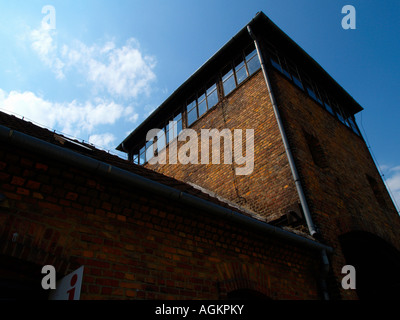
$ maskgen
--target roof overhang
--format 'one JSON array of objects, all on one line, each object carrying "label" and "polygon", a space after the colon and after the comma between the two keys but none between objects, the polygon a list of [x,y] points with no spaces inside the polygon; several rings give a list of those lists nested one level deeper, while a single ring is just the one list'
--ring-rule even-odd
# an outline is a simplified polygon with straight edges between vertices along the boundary
[{"label": "roof overhang", "polygon": [[120,143],[116,149],[123,152],[127,152],[140,145],[149,130],[156,128],[173,114],[190,96],[199,89],[199,84],[203,85],[209,81],[226,65],[228,61],[236,57],[239,50],[250,44],[252,40],[246,29],[249,24],[253,32],[261,39],[267,39],[280,51],[284,52],[286,56],[290,59],[300,68],[307,71],[307,73],[318,79],[318,83],[323,87],[329,87],[330,92],[334,95],[338,103],[345,105],[347,109],[351,114],[356,114],[364,109],[309,55],[297,44],[269,19],[263,12],[260,12],[220,49],[198,69],[177,89],[147,118],[126,138]]}]

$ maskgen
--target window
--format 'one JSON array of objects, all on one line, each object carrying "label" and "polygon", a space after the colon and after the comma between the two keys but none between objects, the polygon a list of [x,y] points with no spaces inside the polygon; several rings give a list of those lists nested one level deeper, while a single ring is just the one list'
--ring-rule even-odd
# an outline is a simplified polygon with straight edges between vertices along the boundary
[{"label": "window", "polygon": [[153,156],[154,155],[153,144],[153,139],[149,141],[147,141],[145,147],[146,145],[145,160],[146,162],[150,160]]},{"label": "window", "polygon": [[210,109],[217,104],[219,99],[218,96],[217,86],[215,83],[206,91],[207,97],[207,101],[208,109]]},{"label": "window", "polygon": [[356,124],[354,116],[347,118],[347,121],[350,127],[356,134],[360,136],[361,135],[359,130]]},{"label": "window", "polygon": [[[204,114],[210,109],[217,104],[219,100],[218,95],[217,86],[215,82],[205,91],[200,91],[200,95],[197,99],[193,98],[189,101],[191,101],[187,106],[187,125],[190,126],[200,117]],[[179,118],[174,118],[174,121],[177,121],[178,125],[178,135],[182,128],[182,117],[180,113]]]},{"label": "window", "polygon": [[187,112],[188,126],[189,126],[194,122],[196,121],[198,117],[197,110],[196,106],[197,106],[196,100],[194,100],[188,104],[187,107]]},{"label": "window", "polygon": [[144,164],[146,161],[146,151],[145,153],[146,149],[145,146],[141,148],[139,152],[139,164]]},{"label": "window", "polygon": [[281,66],[279,60],[278,56],[274,56],[276,55],[272,56],[271,56],[270,60],[273,67],[277,69],[278,71],[282,72]]},{"label": "window", "polygon": [[161,151],[166,147],[166,141],[165,130],[164,128],[160,130],[157,135],[157,147],[155,151],[154,149],[154,153],[157,154]]},{"label": "window", "polygon": [[382,193],[377,181],[372,177],[367,174],[366,176],[372,190],[376,199],[379,204],[383,209],[387,209],[387,204]]},{"label": "window", "polygon": [[280,72],[293,82],[299,88],[307,93],[311,98],[322,106],[331,114],[348,127],[359,136],[361,135],[355,121],[354,116],[347,114],[346,109],[343,109],[324,92],[308,77],[301,73],[293,62],[280,55],[276,48],[269,43],[267,43],[267,48],[271,65],[274,68]]},{"label": "window", "polygon": [[230,65],[225,68],[222,73],[223,74],[222,81],[224,91],[224,95],[227,96],[231,92],[248,77],[256,72],[261,66],[257,51],[254,46],[253,44],[244,50],[244,57],[242,51],[242,55],[234,61],[234,69]]},{"label": "window", "polygon": [[322,101],[317,88],[315,85],[310,79],[306,78],[304,82],[305,82],[305,87],[309,96],[313,99],[318,103],[322,105]]},{"label": "window", "polygon": [[323,98],[324,106],[328,112],[335,116],[335,113],[331,103],[330,100],[324,92],[323,94]]},{"label": "window", "polygon": [[[167,144],[174,140],[182,130],[182,115],[180,112],[179,114],[169,121],[166,127],[166,140]],[[194,109],[191,109],[197,114],[196,108],[194,106]]]},{"label": "window", "polygon": [[299,73],[297,68],[293,63],[289,62],[288,63],[288,68],[291,75],[293,81],[295,85],[299,87],[300,89],[304,90],[304,89]]},{"label": "window", "polygon": [[254,49],[253,50],[254,46],[249,47],[252,49],[253,49],[250,53],[246,55],[246,58],[245,58],[249,75],[251,75],[255,73],[261,67],[260,60],[258,56],[257,51],[258,50]]},{"label": "window", "polygon": [[229,69],[224,75],[222,78],[223,87],[224,91],[224,95],[226,96],[236,88],[236,83],[233,69]]},{"label": "window", "polygon": [[198,111],[199,117],[203,115],[207,110],[207,107],[206,94],[204,93],[199,97],[198,102]]},{"label": "window", "polygon": [[180,132],[181,132],[183,128],[182,121],[182,115],[180,112],[178,115],[173,118],[173,122],[174,120],[177,124],[176,126],[177,134],[178,136]]},{"label": "window", "polygon": [[244,81],[247,77],[248,75],[245,63],[243,60],[236,65],[235,69],[237,81],[238,85],[239,84]]},{"label": "window", "polygon": [[303,130],[304,135],[311,154],[313,161],[317,166],[321,168],[325,168],[328,167],[328,162],[323,149],[318,139],[314,136]]},{"label": "window", "polygon": [[339,106],[335,102],[334,106],[336,113],[337,116],[340,121],[344,124],[346,124],[345,120],[345,116],[344,116],[343,112]]},{"label": "window", "polygon": [[287,59],[283,58],[279,61],[281,61],[282,72],[285,76],[291,80],[291,75],[288,70],[289,70],[288,66],[287,65],[286,60]]}]

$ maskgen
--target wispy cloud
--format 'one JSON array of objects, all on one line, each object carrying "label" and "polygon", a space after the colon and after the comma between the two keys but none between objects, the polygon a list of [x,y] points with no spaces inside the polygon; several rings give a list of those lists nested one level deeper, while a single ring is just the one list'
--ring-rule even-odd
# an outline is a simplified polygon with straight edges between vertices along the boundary
[{"label": "wispy cloud", "polygon": [[150,94],[150,86],[156,77],[153,71],[155,64],[155,60],[153,57],[142,55],[139,44],[135,39],[129,38],[121,48],[117,48],[114,42],[108,42],[101,46],[96,45],[88,46],[80,42],[76,43],[74,47],[63,46],[62,53],[66,66],[75,68],[98,90],[104,90],[113,96],[127,98],[135,98],[140,94]]},{"label": "wispy cloud", "polygon": [[97,131],[99,126],[104,125],[114,125],[118,120],[125,119],[132,121],[137,120],[137,115],[132,107],[125,107],[112,101],[96,98],[92,101],[79,102],[75,100],[61,103],[49,101],[30,92],[20,92],[16,91],[6,92],[0,88],[0,108],[13,113],[21,115],[30,120],[49,128],[60,128],[59,130],[64,133],[76,137],[89,136],[94,135],[93,141],[100,142],[97,145],[101,147],[109,148],[113,140],[110,135],[102,136]]},{"label": "wispy cloud", "polygon": [[102,43],[86,44],[81,41],[73,40],[68,43],[60,43],[57,30],[50,28],[47,23],[43,22],[35,30],[27,27],[23,35],[18,36],[19,40],[24,42],[42,62],[44,66],[53,72],[56,79],[66,81],[80,77],[79,86],[85,85],[90,96],[81,102],[78,97],[73,97],[68,101],[51,101],[34,92],[17,90],[5,91],[0,88],[0,108],[23,116],[28,119],[42,125],[76,137],[89,137],[89,142],[108,149],[112,148],[117,139],[112,128],[103,126],[118,126],[120,121],[125,121],[132,124],[137,122],[139,115],[134,109],[135,99],[151,93],[151,86],[156,78],[154,71],[156,60],[153,56],[143,54],[139,42],[133,38],[129,38],[122,46],[118,46],[115,40],[109,40]]},{"label": "wispy cloud", "polygon": [[[393,197],[397,206],[400,206],[400,166],[393,166],[383,165],[385,166],[381,166],[381,168],[384,172],[386,178],[385,182]],[[400,207],[398,207],[397,210],[400,211]]]},{"label": "wispy cloud", "polygon": [[59,45],[55,39],[57,38],[57,30],[49,28],[48,24],[42,22],[40,27],[29,32],[28,38],[31,43],[31,47],[45,65],[51,69],[58,79],[64,79],[69,71],[75,71],[81,74],[96,91],[104,90],[113,97],[126,99],[138,97],[139,94],[150,94],[150,85],[156,78],[154,71],[156,60],[153,56],[145,55],[141,52],[140,44],[135,38],[129,38],[122,47],[117,47],[114,41],[107,41],[103,44],[96,44],[88,45],[77,40],[70,44],[65,44]]},{"label": "wispy cloud", "polygon": [[34,50],[44,64],[52,70],[55,74],[58,79],[62,79],[66,77],[63,72],[64,64],[58,56],[58,48],[57,44],[53,39],[57,33],[55,29],[51,29],[47,23],[42,22],[40,27],[29,32],[28,39],[30,40],[32,49]]},{"label": "wispy cloud", "polygon": [[95,134],[90,136],[89,141],[91,143],[95,145],[96,146],[101,146],[106,149],[111,149],[111,148],[116,140],[116,136],[111,133],[104,133],[100,134]]}]

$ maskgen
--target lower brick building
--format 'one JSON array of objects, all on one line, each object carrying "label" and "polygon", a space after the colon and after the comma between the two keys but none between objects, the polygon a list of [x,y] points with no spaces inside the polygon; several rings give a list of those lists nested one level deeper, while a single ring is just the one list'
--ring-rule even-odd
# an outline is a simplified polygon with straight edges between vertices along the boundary
[{"label": "lower brick building", "polygon": [[67,138],[10,115],[0,113],[0,294],[2,298],[46,299],[49,293],[40,286],[43,275],[40,271],[44,265],[54,265],[58,279],[84,265],[81,299],[221,299],[250,296],[274,299],[321,299],[324,293],[322,284],[326,278],[322,257],[330,252],[330,248],[302,234],[269,225],[253,216],[248,212],[209,195],[194,187],[136,165],[88,145]]}]

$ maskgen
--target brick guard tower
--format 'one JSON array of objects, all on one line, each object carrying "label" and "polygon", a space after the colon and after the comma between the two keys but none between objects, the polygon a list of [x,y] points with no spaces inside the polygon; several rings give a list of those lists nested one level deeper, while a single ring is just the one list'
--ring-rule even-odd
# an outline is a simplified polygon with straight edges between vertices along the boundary
[{"label": "brick guard tower", "polygon": [[[324,69],[262,13],[258,13],[255,18],[213,56],[184,83],[152,114],[119,145],[118,149],[127,152],[130,161],[150,169],[193,185],[230,203],[245,209],[253,215],[273,225],[305,233],[333,248],[334,252],[330,257],[330,277],[328,283],[332,297],[353,298],[399,298],[400,280],[400,236],[400,219],[364,141],[354,117],[362,108]],[[234,175],[235,164],[148,164],[151,157],[166,148],[167,152],[172,142],[182,146],[185,141],[170,141],[170,121],[178,122],[172,137],[177,137],[184,128],[191,128],[200,133],[200,129],[254,129],[255,150],[254,169],[250,175]],[[354,265],[357,271],[357,290],[343,290],[340,285],[341,267],[347,264]],[[157,127],[167,138],[167,145],[158,144],[158,150],[153,150],[153,141],[146,141],[146,132]]]}]

